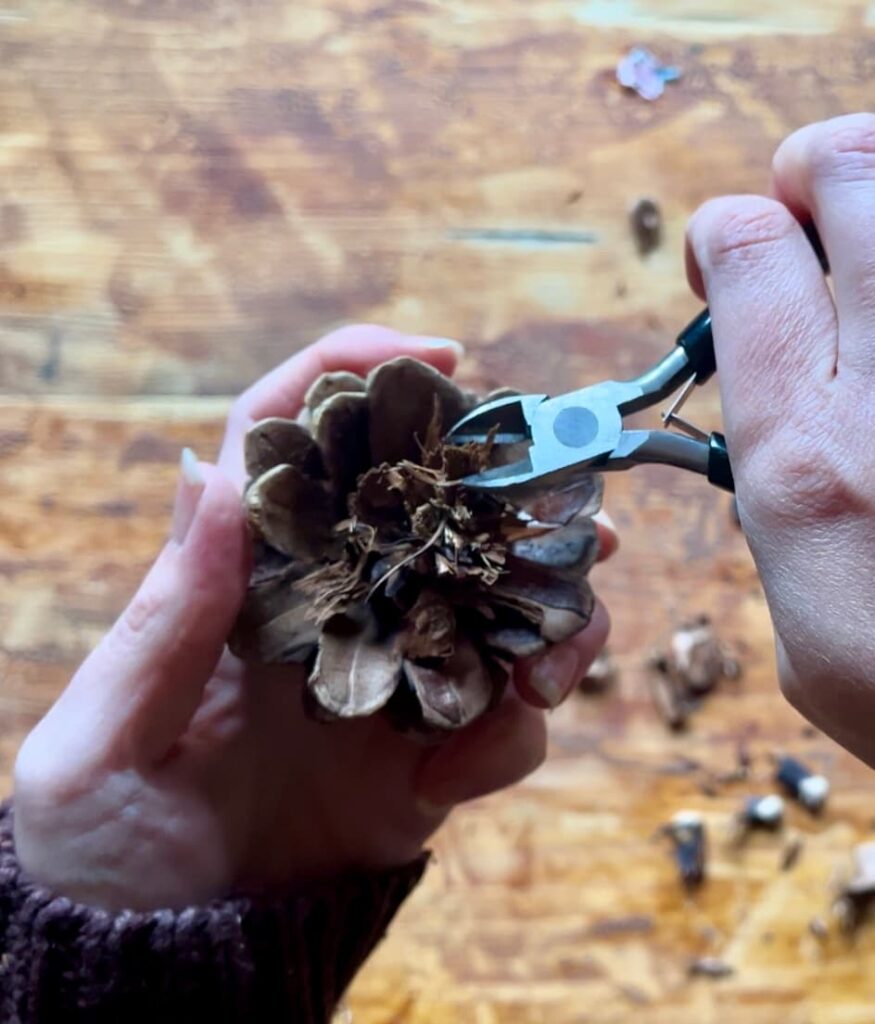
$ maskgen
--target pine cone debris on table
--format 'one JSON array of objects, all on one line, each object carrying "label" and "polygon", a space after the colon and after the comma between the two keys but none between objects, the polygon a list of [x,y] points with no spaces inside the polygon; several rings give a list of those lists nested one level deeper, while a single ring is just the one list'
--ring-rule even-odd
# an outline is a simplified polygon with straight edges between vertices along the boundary
[{"label": "pine cone debris on table", "polygon": [[324,374],[311,388],[298,421],[273,418],[256,423],[246,436],[245,453],[249,483],[243,499],[257,554],[247,597],[229,642],[232,651],[247,662],[300,663],[310,666],[307,706],[320,717],[357,717],[386,709],[400,727],[450,730],[467,725],[500,699],[514,659],[530,656],[572,635],[589,623],[594,599],[586,575],[597,555],[597,533],[591,517],[601,504],[602,482],[595,474],[573,490],[516,508],[498,497],[461,486],[458,480],[491,464],[495,454],[492,443],[453,445],[443,441],[444,432],[479,402],[431,367],[404,356],[375,368],[366,380],[351,373]]},{"label": "pine cone debris on table", "polygon": [[717,687],[722,680],[737,680],[741,675],[741,665],[718,636],[708,617],[703,615],[681,626],[672,633],[665,652],[651,658],[649,664],[652,671],[649,678],[653,699],[659,712],[671,729],[682,729],[686,725],[689,715],[703,698]]}]

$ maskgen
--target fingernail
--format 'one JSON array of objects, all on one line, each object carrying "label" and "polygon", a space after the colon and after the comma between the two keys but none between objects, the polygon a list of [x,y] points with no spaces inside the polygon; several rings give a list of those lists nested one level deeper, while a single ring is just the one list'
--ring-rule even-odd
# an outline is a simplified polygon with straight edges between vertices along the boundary
[{"label": "fingernail", "polygon": [[465,354],[465,347],[459,342],[455,340],[443,338],[427,338],[422,341],[423,347],[434,349],[451,349],[461,359]]},{"label": "fingernail", "polygon": [[548,708],[556,708],[564,698],[576,680],[579,671],[580,659],[575,647],[568,644],[561,644],[552,649],[533,666],[529,678],[529,685],[545,702]]},{"label": "fingernail", "polygon": [[605,526],[616,534],[618,532],[615,524],[612,518],[605,509],[601,509],[592,517],[595,521]]},{"label": "fingernail", "polygon": [[205,487],[206,481],[194,452],[187,447],[182,450],[180,462],[180,474],[174,506],[172,528],[172,537],[177,544],[183,544],[193,521],[198,503]]}]

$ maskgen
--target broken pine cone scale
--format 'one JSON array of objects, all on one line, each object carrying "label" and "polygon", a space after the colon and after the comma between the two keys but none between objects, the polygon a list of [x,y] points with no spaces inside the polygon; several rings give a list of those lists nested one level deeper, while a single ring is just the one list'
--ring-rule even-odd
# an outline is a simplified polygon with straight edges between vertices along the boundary
[{"label": "broken pine cone scale", "polygon": [[242,660],[260,663],[300,663],[309,669],[305,704],[319,718],[354,718],[384,711],[397,727],[429,732],[455,730],[478,718],[500,699],[515,660],[536,654],[587,626],[595,603],[586,576],[597,556],[597,532],[592,517],[601,505],[602,481],[596,474],[586,479],[556,513],[515,507],[502,498],[465,487],[460,480],[491,465],[492,442],[452,445],[444,434],[480,401],[426,364],[404,357],[379,365],[366,379],[350,373],[325,374],[311,386],[297,421],[274,418],[255,423],[244,440],[248,481],[243,503],[255,545],[255,563],[244,605],[228,643]]}]

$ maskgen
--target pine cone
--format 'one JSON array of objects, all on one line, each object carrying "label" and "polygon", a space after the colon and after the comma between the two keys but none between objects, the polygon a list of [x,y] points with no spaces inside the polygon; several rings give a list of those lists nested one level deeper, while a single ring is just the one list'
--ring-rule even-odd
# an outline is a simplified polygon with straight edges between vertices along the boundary
[{"label": "pine cone", "polygon": [[455,446],[442,441],[443,433],[479,402],[432,368],[408,357],[376,367],[366,380],[349,373],[324,374],[308,392],[305,411],[298,421],[270,418],[252,426],[244,447],[249,482],[244,501],[257,550],[247,599],[229,642],[233,652],[245,660],[267,663],[303,663],[309,665],[308,706],[322,717],[355,717],[386,709],[400,727],[444,730],[464,727],[500,699],[514,659],[532,655],[584,628],[592,614],[593,596],[585,577],[597,554],[597,535],[591,516],[601,504],[602,481],[594,475],[574,490],[520,507],[457,482],[493,462],[492,442]]}]

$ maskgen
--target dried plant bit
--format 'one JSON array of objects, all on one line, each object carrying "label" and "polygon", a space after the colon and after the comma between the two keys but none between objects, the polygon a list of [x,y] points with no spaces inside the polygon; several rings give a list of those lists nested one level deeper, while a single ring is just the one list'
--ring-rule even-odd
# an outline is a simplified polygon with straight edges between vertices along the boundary
[{"label": "dried plant bit", "polygon": [[781,852],[780,867],[782,871],[789,871],[793,869],[798,862],[804,849],[804,841],[801,835],[796,834],[790,837],[786,842]]},{"label": "dried plant bit", "polygon": [[648,198],[640,198],[630,210],[630,225],[639,255],[644,256],[658,248],[662,240],[662,215],[661,210],[655,200]]},{"label": "dried plant bit", "polygon": [[784,787],[787,793],[813,814],[819,814],[825,805],[830,791],[829,781],[825,776],[813,773],[802,763],[792,757],[780,756],[777,761],[775,776],[776,781]]},{"label": "dried plant bit", "polygon": [[737,783],[747,781],[752,763],[752,760],[746,743],[742,741],[737,747],[735,767],[727,771],[719,773],[715,776],[715,781],[722,785]]},{"label": "dried plant bit", "polygon": [[700,957],[691,962],[688,968],[688,974],[692,977],[706,977],[716,979],[727,978],[735,973],[734,968],[723,960],[715,957]]},{"label": "dried plant bit", "polygon": [[671,636],[666,652],[651,658],[649,664],[652,671],[650,679],[651,690],[657,709],[671,729],[683,728],[698,700],[712,690],[720,680],[729,677],[736,678],[740,672],[739,664],[729,657],[713,631],[707,616],[701,616],[692,622],[677,629]]},{"label": "dried plant bit", "polygon": [[456,622],[454,611],[450,603],[433,592],[423,591],[407,615],[407,627],[398,639],[398,645],[405,659],[411,660],[436,659],[448,659],[452,657],[455,648]]},{"label": "dried plant bit", "polygon": [[848,934],[854,933],[861,925],[872,917],[872,911],[875,904],[875,842],[868,842],[857,845],[854,850],[854,873],[839,888],[838,896],[833,905],[833,913],[837,920],[842,931]]},{"label": "dried plant bit", "polygon": [[586,673],[581,679],[578,685],[580,692],[590,695],[604,693],[614,685],[617,675],[616,667],[610,654],[607,650],[603,650],[597,656],[590,666]]},{"label": "dried plant bit", "polygon": [[499,496],[463,487],[458,479],[484,467],[491,456],[491,440],[458,446],[444,443],[442,432],[473,406],[476,400],[426,365],[404,357],[379,367],[365,380],[336,373],[310,390],[311,424],[274,419],[255,426],[246,441],[252,478],[246,492],[246,511],[257,542],[248,596],[230,637],[233,650],[251,662],[299,661],[311,666],[305,706],[317,717],[349,717],[383,712],[399,728],[440,732],[465,726],[493,705],[503,692],[513,660],[536,653],[586,626],[595,600],[584,576],[595,558],[596,529],[583,512],[598,505],[602,482],[592,477],[572,498],[563,495],[560,511],[574,520],[567,525],[533,519]]},{"label": "dried plant bit", "polygon": [[693,889],[701,885],[705,879],[706,849],[705,829],[703,819],[697,811],[683,810],[676,813],[672,819],[665,827],[665,831],[672,840],[680,879],[686,888]]},{"label": "dried plant bit", "polygon": [[648,680],[654,705],[659,715],[670,729],[674,731],[681,731],[687,726],[691,709],[690,703],[680,692],[674,680],[665,671],[657,671],[649,676]]},{"label": "dried plant bit", "polygon": [[677,676],[685,689],[694,694],[705,694],[715,687],[722,677],[724,666],[723,652],[707,617],[703,616],[694,622],[679,628],[672,634],[668,655],[668,670]]}]

